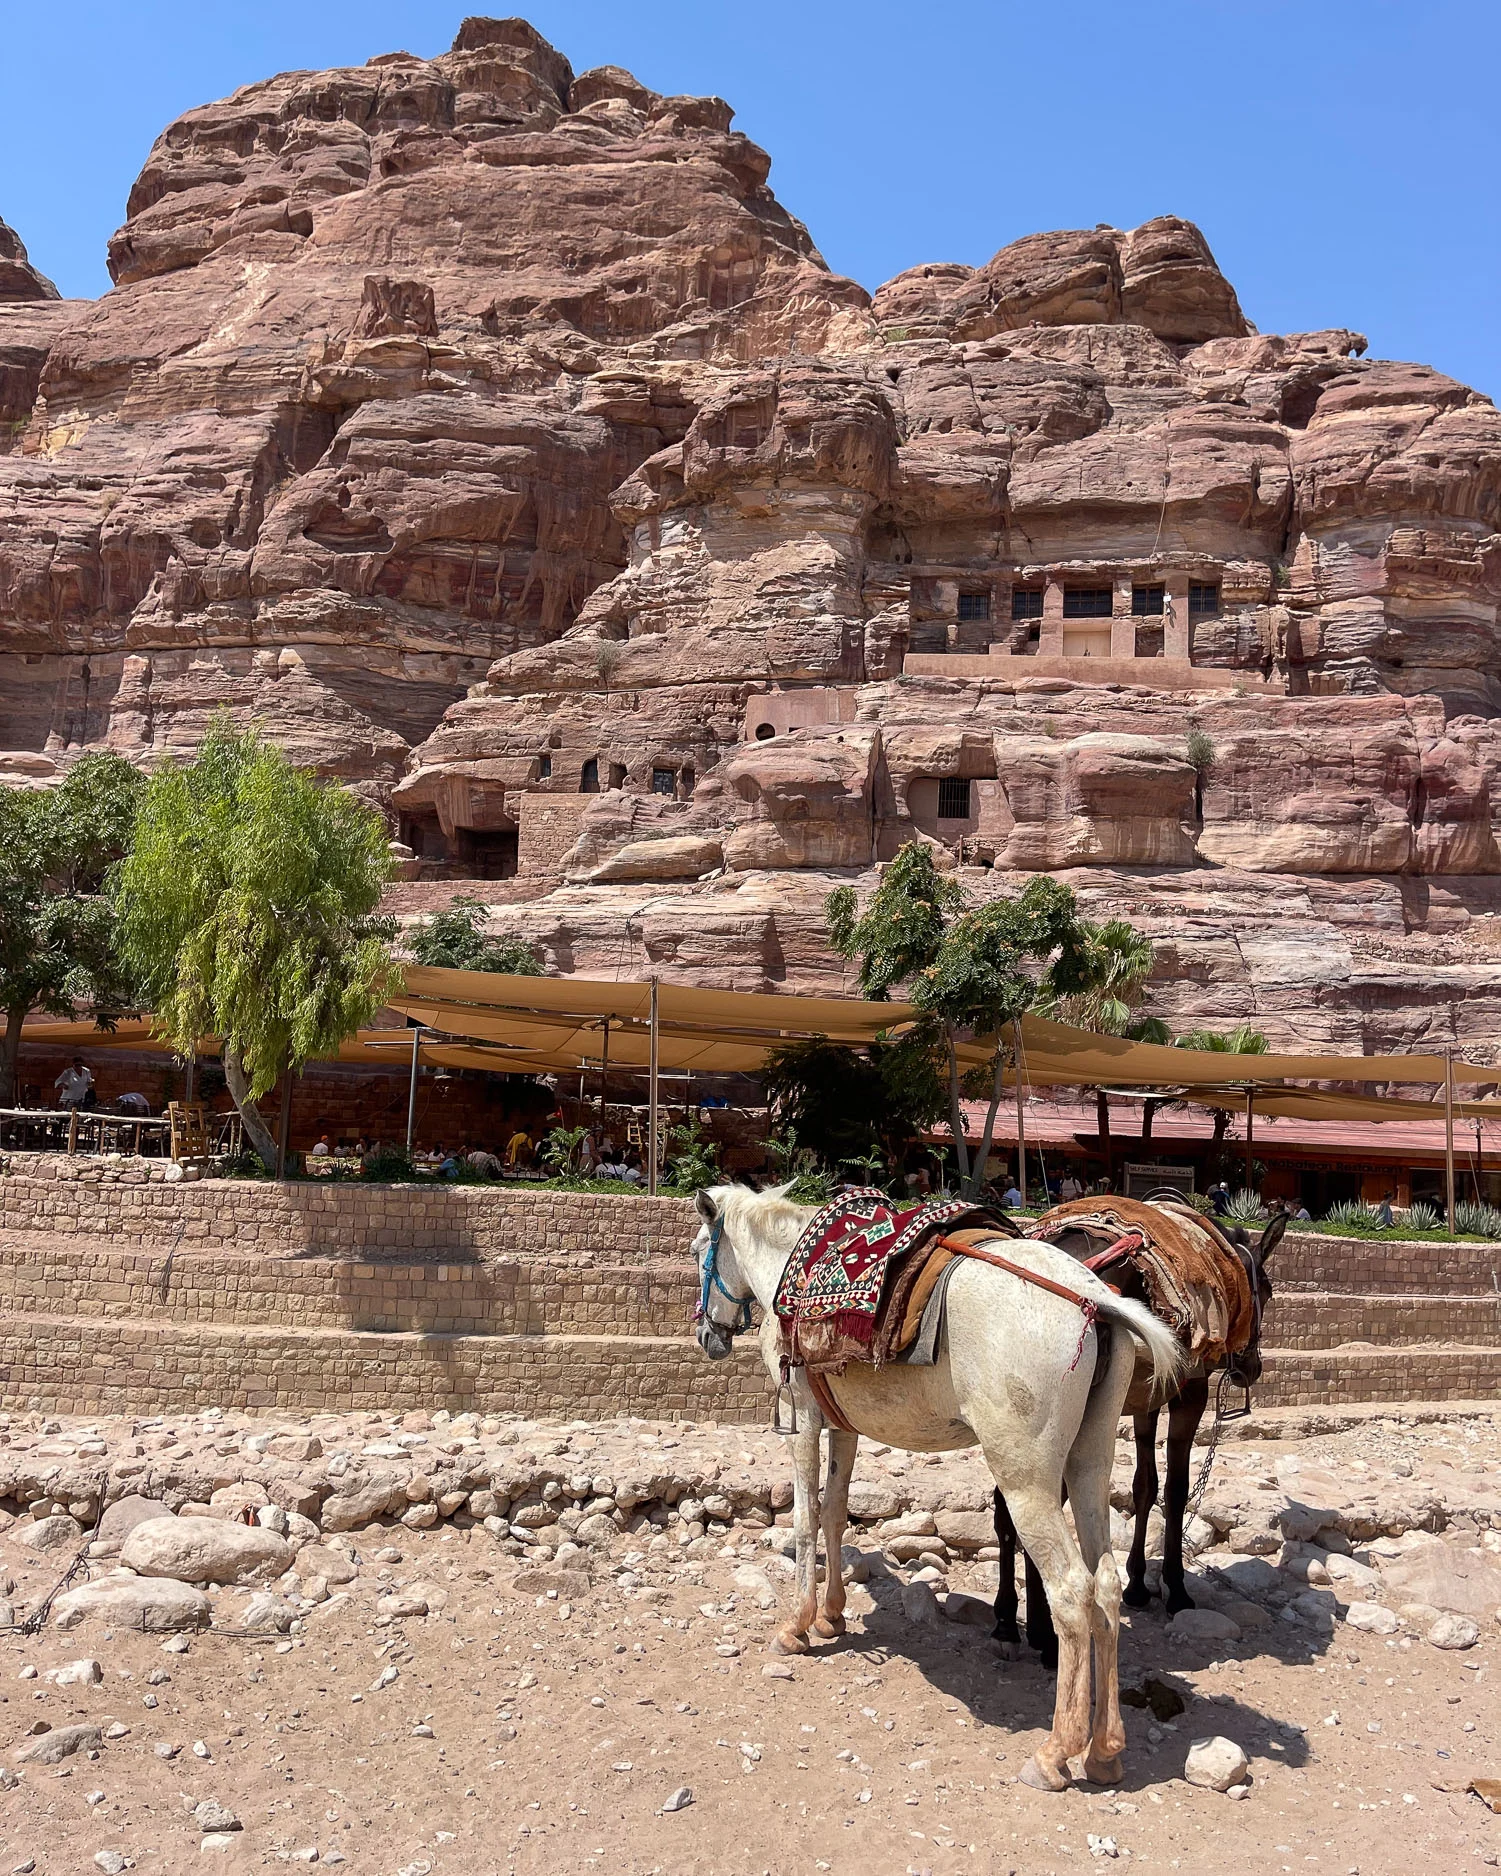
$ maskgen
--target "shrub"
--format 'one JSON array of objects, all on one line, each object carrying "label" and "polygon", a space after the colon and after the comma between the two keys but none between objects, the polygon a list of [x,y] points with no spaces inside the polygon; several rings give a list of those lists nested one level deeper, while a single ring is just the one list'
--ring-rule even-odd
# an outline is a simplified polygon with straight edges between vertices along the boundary
[{"label": "shrub", "polygon": [[1201,729],[1195,727],[1189,730],[1186,740],[1187,759],[1201,780],[1206,777],[1216,764],[1217,753],[1209,736]]},{"label": "shrub", "polygon": [[1249,1188],[1242,1188],[1227,1200],[1226,1213],[1231,1219],[1241,1223],[1261,1223],[1269,1216],[1258,1193]]},{"label": "shrub", "polygon": [[1419,1200],[1413,1202],[1407,1209],[1404,1222],[1406,1229],[1418,1231],[1428,1231],[1441,1229],[1444,1222],[1437,1208],[1427,1201]]},{"label": "shrub", "polygon": [[1462,1200],[1455,1206],[1455,1219],[1457,1231],[1490,1239],[1501,1238],[1501,1212],[1491,1206]]},{"label": "shrub", "polygon": [[1359,1200],[1341,1200],[1330,1206],[1322,1222],[1348,1230],[1369,1231],[1380,1229],[1374,1209]]}]

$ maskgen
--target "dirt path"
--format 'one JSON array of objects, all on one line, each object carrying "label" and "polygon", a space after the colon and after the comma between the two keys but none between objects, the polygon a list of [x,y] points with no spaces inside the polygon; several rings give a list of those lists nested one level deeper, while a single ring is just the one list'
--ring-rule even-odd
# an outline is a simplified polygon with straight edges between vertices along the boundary
[{"label": "dirt path", "polygon": [[[1501,1479],[1501,1437],[1485,1418],[1416,1425],[1372,1417],[1347,1431],[1224,1448],[1211,1495],[1254,1497],[1270,1478],[1358,1478],[1375,1467],[1419,1493],[1467,1479],[1474,1504],[1443,1531],[1331,1548],[1292,1538],[1261,1556],[1212,1545],[1199,1559],[1201,1599],[1233,1613],[1241,1639],[1198,1646],[1168,1638],[1160,1605],[1130,1615],[1122,1652],[1123,1685],[1154,1677],[1185,1704],[1170,1722],[1131,1709],[1124,1785],[1048,1798],[1014,1782],[1051,1712],[1051,1681],[1033,1661],[1000,1662],[984,1628],[939,1613],[947,1591],[991,1591],[994,1564],[950,1550],[942,1567],[884,1562],[878,1538],[860,1534],[849,1636],[806,1659],[774,1663],[764,1651],[777,1600],[788,1596],[783,1529],[739,1525],[701,1537],[668,1521],[545,1561],[513,1554],[477,1521],[410,1529],[389,1521],[304,1542],[306,1553],[335,1559],[321,1602],[277,1589],[293,1616],[289,1634],[148,1636],[101,1625],[0,1635],[0,1755],[20,1781],[0,1794],[0,1870],[83,1876],[96,1868],[168,1872],[317,1861],[371,1876],[560,1876],[564,1871],[853,1874],[1048,1872],[1125,1860],[1147,1870],[1465,1872],[1498,1862],[1501,1821],[1463,1788],[1472,1774],[1501,1775],[1501,1626],[1490,1613],[1471,1647],[1443,1649],[1425,1639],[1445,1567],[1483,1602],[1501,1576],[1501,1535],[1483,1528]],[[1250,1792],[1238,1799],[1184,1783],[1186,1747],[1202,1734],[1235,1739],[1251,1758]],[[18,1621],[41,1597],[71,1553],[35,1553],[18,1519],[0,1539]],[[678,1443],[675,1431],[526,1427],[602,1467],[629,1442]],[[39,1723],[100,1727],[99,1755],[16,1765]],[[116,1448],[140,1423],[15,1425],[11,1441]],[[1391,1611],[1392,1634],[1361,1632],[1348,1621],[1350,1569],[1370,1574],[1363,1605]],[[733,1461],[763,1463],[761,1446],[735,1429],[695,1433]],[[99,1684],[49,1684],[46,1672],[81,1658],[100,1663]],[[243,1619],[248,1593],[227,1588],[212,1594],[216,1630]],[[924,1576],[938,1595],[921,1622],[903,1612],[903,1587]],[[205,1799],[234,1814],[242,1829],[205,1831]],[[861,1463],[867,1481],[912,1463],[879,1454]],[[965,1460],[945,1461],[928,1479],[971,1481]],[[693,1801],[663,1813],[682,1786]]]}]

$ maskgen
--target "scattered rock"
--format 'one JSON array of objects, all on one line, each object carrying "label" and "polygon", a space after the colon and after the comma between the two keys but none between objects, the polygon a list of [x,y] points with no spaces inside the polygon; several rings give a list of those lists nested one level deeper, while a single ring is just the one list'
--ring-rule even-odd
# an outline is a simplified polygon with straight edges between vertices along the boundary
[{"label": "scattered rock", "polygon": [[142,1523],[170,1515],[170,1509],[164,1502],[144,1496],[131,1494],[120,1498],[106,1507],[100,1520],[98,1538],[102,1541],[122,1542],[136,1526]]},{"label": "scattered rock", "polygon": [[36,1743],[17,1754],[17,1763],[33,1763],[47,1765],[55,1765],[81,1752],[101,1750],[102,1744],[100,1726],[84,1723],[47,1731]]},{"label": "scattered rock", "polygon": [[199,1802],[193,1809],[192,1814],[196,1825],[202,1832],[235,1832],[242,1829],[242,1824],[236,1814],[217,1800],[210,1798]]},{"label": "scattered rock", "polygon": [[396,1618],[422,1617],[428,1613],[428,1603],[422,1596],[406,1592],[399,1592],[380,1597],[376,1604],[378,1614]]},{"label": "scattered rock", "polygon": [[1378,1604],[1362,1601],[1350,1602],[1345,1610],[1344,1619],[1346,1625],[1358,1631],[1382,1636],[1396,1633],[1403,1626],[1395,1612]]},{"label": "scattered rock", "polygon": [[1428,1629],[1426,1639],[1433,1646],[1442,1650],[1456,1651],[1469,1649],[1478,1642],[1480,1635],[1478,1623],[1466,1616],[1445,1612]]},{"label": "scattered rock", "polygon": [[950,1590],[942,1603],[943,1614],[951,1621],[989,1631],[994,1623],[994,1606],[975,1596],[963,1592]]},{"label": "scattered rock", "polygon": [[69,1515],[61,1513],[28,1522],[22,1521],[13,1531],[15,1541],[25,1548],[44,1553],[76,1548],[82,1543],[85,1534],[82,1525]]},{"label": "scattered rock", "polygon": [[120,1563],[143,1576],[172,1578],[187,1583],[237,1584],[272,1581],[290,1566],[294,1553],[286,1540],[270,1530],[209,1517],[186,1516],[152,1519],[135,1526],[122,1544]]},{"label": "scattered rock", "polygon": [[1245,1753],[1239,1745],[1224,1736],[1211,1736],[1192,1741],[1185,1763],[1184,1776],[1189,1784],[1222,1792],[1244,1782],[1248,1776],[1249,1762]]},{"label": "scattered rock", "polygon": [[935,1624],[940,1618],[940,1610],[934,1590],[928,1583],[911,1582],[903,1585],[901,1592],[901,1602],[904,1615],[909,1622],[922,1625]]},{"label": "scattered rock", "polygon": [[1230,1617],[1217,1610],[1202,1608],[1182,1610],[1167,1624],[1167,1633],[1173,1641],[1181,1643],[1222,1643],[1238,1641],[1241,1637],[1241,1629]]},{"label": "scattered rock", "polygon": [[55,1626],[66,1630],[92,1617],[124,1629],[149,1632],[166,1632],[207,1627],[211,1613],[207,1596],[189,1584],[167,1578],[147,1578],[120,1571],[64,1592],[52,1606]]},{"label": "scattered rock", "polygon": [[692,1803],[694,1798],[692,1788],[684,1786],[677,1789],[664,1801],[662,1808],[664,1813],[676,1812],[684,1809]]}]

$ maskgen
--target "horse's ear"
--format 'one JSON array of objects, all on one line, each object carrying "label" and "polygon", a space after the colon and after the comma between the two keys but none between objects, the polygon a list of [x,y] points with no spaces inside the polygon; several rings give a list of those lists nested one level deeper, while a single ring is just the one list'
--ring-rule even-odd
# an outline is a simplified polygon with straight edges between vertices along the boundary
[{"label": "horse's ear", "polygon": [[1257,1248],[1258,1260],[1264,1264],[1278,1247],[1288,1227],[1289,1219],[1285,1212],[1268,1222],[1258,1241]]},{"label": "horse's ear", "polygon": [[695,1196],[695,1204],[700,1216],[706,1224],[712,1225],[718,1214],[718,1207],[710,1191],[706,1189],[699,1189]]}]

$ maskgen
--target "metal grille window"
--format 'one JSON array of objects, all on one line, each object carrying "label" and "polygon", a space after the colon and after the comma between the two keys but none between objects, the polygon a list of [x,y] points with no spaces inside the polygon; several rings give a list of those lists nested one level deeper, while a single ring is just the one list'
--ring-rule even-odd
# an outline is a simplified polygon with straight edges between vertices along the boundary
[{"label": "metal grille window", "polygon": [[1221,589],[1218,582],[1210,583],[1191,583],[1189,589],[1189,619],[1216,617],[1220,611]]},{"label": "metal grille window", "polygon": [[669,797],[675,794],[676,776],[674,770],[664,767],[653,767],[651,775],[651,792]]},{"label": "metal grille window", "polygon": [[1164,615],[1165,586],[1160,584],[1132,585],[1132,615],[1138,617],[1159,617]]},{"label": "metal grille window", "polygon": [[961,591],[958,596],[958,618],[960,622],[973,621],[989,621],[991,614],[991,597],[989,591]]},{"label": "metal grille window", "polygon": [[1011,597],[1011,616],[1014,621],[1041,619],[1043,615],[1044,593],[1042,588],[1013,587]]},{"label": "metal grille window", "polygon": [[1068,587],[1064,592],[1063,615],[1065,619],[1111,618],[1113,607],[1113,590],[1109,587],[1098,588]]},{"label": "metal grille window", "polygon": [[938,819],[943,820],[967,820],[970,815],[971,782],[967,779],[941,778],[938,784]]}]

